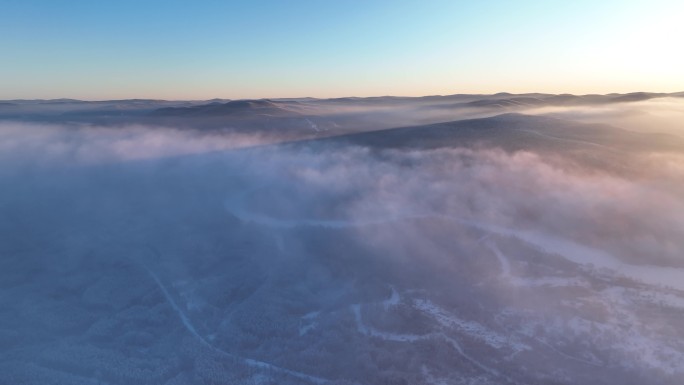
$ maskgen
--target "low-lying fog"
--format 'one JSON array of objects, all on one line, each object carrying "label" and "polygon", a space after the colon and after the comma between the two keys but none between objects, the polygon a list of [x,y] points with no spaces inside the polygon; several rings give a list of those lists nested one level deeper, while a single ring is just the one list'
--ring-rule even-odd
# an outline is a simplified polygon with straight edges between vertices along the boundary
[{"label": "low-lying fog", "polygon": [[[268,383],[403,384],[679,384],[684,378],[684,178],[684,99],[668,97],[631,102],[572,106],[512,106],[442,111],[433,106],[394,106],[386,112],[396,120],[422,110],[403,126],[473,119],[400,131],[362,119],[372,137],[339,123],[326,125],[326,133],[279,134],[276,119],[256,130],[193,129],[135,122],[104,124],[14,118],[0,123],[0,383],[53,384],[264,384]],[[375,110],[354,99],[357,110]],[[639,132],[635,136],[602,124]],[[496,116],[509,111],[524,114]]]}]

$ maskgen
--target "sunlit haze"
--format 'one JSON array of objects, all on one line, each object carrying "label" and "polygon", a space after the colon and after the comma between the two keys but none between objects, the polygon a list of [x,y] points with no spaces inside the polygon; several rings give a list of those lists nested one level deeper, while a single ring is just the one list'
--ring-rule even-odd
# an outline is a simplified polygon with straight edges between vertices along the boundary
[{"label": "sunlit haze", "polygon": [[480,1],[300,1],[112,1],[4,1],[0,13],[0,48],[3,52],[0,67],[0,98],[68,98],[86,99],[146,98],[179,99],[366,96],[377,95],[421,95],[461,93],[540,92],[579,94],[640,91],[671,92],[684,90],[684,53],[680,46],[684,33],[681,21],[684,3],[678,0]]},{"label": "sunlit haze", "polygon": [[684,1],[437,0],[71,1],[0,0],[0,385],[683,385],[684,381],[684,51]]}]

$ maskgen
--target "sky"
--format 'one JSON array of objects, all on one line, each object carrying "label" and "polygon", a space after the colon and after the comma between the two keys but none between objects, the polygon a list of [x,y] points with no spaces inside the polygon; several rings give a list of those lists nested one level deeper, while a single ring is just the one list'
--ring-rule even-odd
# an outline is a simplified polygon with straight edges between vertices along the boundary
[{"label": "sky", "polygon": [[517,1],[401,0],[347,1],[283,0],[224,1],[132,0],[105,1],[0,0],[0,99],[73,98],[88,100],[135,98],[176,99],[318,97],[401,95],[409,96],[464,93],[529,92],[570,93],[577,94],[644,91],[663,92],[684,92],[684,22],[684,0],[523,0]]}]

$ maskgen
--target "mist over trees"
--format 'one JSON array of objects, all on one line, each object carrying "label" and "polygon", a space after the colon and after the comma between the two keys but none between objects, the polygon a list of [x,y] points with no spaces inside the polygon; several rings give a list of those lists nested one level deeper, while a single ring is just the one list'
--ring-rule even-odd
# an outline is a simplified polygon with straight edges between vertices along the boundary
[{"label": "mist over trees", "polygon": [[154,101],[5,101],[0,111],[0,384],[588,384],[679,384],[684,378],[684,338],[681,320],[684,313],[684,145],[681,95],[639,93],[623,95],[459,95],[418,98],[365,98],[182,102]]}]

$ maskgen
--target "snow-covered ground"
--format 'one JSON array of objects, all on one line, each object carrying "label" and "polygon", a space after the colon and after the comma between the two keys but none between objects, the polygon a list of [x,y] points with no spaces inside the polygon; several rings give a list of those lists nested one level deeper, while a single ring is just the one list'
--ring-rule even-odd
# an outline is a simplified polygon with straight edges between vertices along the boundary
[{"label": "snow-covered ground", "polygon": [[[444,219],[453,221],[495,234],[519,239],[542,251],[562,256],[573,262],[589,268],[606,269],[618,275],[626,277],[652,285],[670,287],[684,291],[684,269],[672,267],[665,267],[649,265],[636,265],[623,262],[618,258],[604,251],[563,238],[538,231],[512,229],[444,214],[412,213],[363,220],[341,219],[308,219],[304,218],[282,219],[272,217],[266,214],[258,213],[249,210],[238,201],[227,201],[225,205],[226,210],[244,221],[277,228],[292,228],[303,226],[334,228],[350,228],[386,224],[404,220],[432,218]],[[506,258],[502,258],[501,252],[489,242],[488,247],[494,251],[501,262],[504,275],[510,277],[510,265]],[[550,279],[549,284],[554,285],[569,285],[583,284],[580,282],[566,282],[556,279]],[[530,286],[538,285],[542,286],[546,283],[527,281]]]}]

